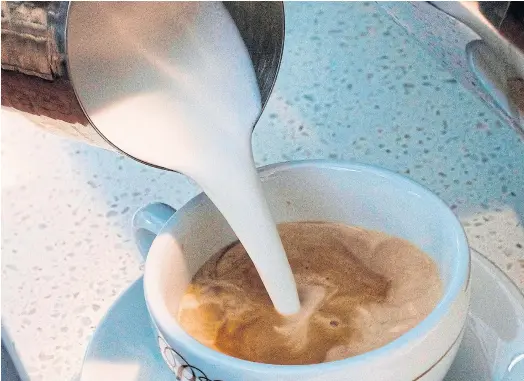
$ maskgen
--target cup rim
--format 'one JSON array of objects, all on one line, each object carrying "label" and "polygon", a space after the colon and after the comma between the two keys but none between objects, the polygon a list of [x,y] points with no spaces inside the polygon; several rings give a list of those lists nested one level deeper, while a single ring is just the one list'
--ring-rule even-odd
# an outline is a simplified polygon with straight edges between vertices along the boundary
[{"label": "cup rim", "polygon": [[451,306],[462,291],[466,293],[470,285],[470,267],[471,257],[468,242],[463,228],[458,219],[449,207],[436,195],[424,186],[409,178],[384,168],[373,165],[346,161],[326,159],[316,159],[314,160],[301,160],[267,165],[258,169],[262,181],[276,173],[303,168],[320,168],[344,171],[357,171],[370,173],[400,184],[408,185],[419,194],[431,200],[447,220],[450,225],[457,234],[457,265],[445,293],[430,314],[413,328],[394,340],[385,345],[367,352],[351,357],[324,363],[297,365],[286,365],[259,363],[234,357],[212,349],[202,344],[187,333],[170,314],[161,295],[151,294],[150,278],[148,270],[150,259],[155,257],[155,253],[162,249],[163,244],[159,246],[158,236],[166,233],[171,234],[174,227],[180,222],[182,214],[186,213],[207,198],[203,192],[194,197],[175,213],[166,223],[153,243],[147,256],[144,274],[144,291],[146,303],[153,321],[168,337],[176,337],[176,341],[184,348],[190,348],[198,353],[198,357],[217,363],[227,363],[238,368],[257,372],[277,371],[281,374],[333,370],[368,361],[373,358],[386,356],[393,351],[401,349],[420,338],[425,336],[434,329],[449,310]]}]

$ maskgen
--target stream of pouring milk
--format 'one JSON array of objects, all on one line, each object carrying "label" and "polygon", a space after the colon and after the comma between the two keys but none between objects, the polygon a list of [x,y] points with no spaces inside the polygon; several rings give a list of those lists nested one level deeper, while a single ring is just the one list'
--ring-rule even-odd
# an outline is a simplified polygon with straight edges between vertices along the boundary
[{"label": "stream of pouring milk", "polygon": [[[266,202],[252,156],[251,139],[252,128],[261,110],[261,102],[255,75],[247,50],[235,25],[223,5],[218,2],[184,3],[147,3],[150,12],[154,11],[155,16],[142,23],[136,23],[140,10],[138,3],[99,3],[85,28],[97,31],[105,37],[94,42],[86,38],[84,49],[83,64],[73,66],[76,78],[84,78],[76,84],[80,93],[88,94],[83,100],[84,107],[88,110],[95,125],[109,140],[122,150],[143,161],[184,173],[195,180],[223,214],[251,257],[275,307],[282,314],[296,313],[300,307],[294,278],[275,225]],[[92,20],[101,20],[94,26]]]}]

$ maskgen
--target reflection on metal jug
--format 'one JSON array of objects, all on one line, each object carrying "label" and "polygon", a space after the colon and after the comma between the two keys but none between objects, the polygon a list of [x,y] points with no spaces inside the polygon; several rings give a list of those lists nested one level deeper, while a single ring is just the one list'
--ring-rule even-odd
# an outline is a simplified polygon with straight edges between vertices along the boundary
[{"label": "reflection on metal jug", "polygon": [[495,109],[505,120],[524,136],[524,2],[504,1],[498,2],[490,1],[450,2],[436,1],[434,2],[389,2],[380,4],[393,18],[396,22],[421,42],[426,49],[467,88],[473,92]]}]

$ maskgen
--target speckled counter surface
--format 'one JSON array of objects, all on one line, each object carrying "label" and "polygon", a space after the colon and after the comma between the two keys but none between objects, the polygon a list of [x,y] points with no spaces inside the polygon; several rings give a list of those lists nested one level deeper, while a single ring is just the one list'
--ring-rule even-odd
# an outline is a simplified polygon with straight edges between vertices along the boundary
[{"label": "speckled counter surface", "polygon": [[[460,216],[472,246],[492,259],[524,290],[524,143],[483,104],[464,89],[394,23],[373,4],[292,4],[286,5],[286,39],[285,54],[275,91],[254,133],[254,149],[258,165],[294,159],[317,158],[347,159],[380,165],[404,174],[426,185],[441,196]],[[43,133],[18,116],[2,112],[2,322],[9,332],[31,380],[74,380],[80,370],[84,351],[97,324],[120,293],[141,274],[141,265],[131,236],[130,219],[136,208],[153,201],[164,201],[178,208],[198,192],[198,187],[181,175],[149,168],[119,155]]]}]

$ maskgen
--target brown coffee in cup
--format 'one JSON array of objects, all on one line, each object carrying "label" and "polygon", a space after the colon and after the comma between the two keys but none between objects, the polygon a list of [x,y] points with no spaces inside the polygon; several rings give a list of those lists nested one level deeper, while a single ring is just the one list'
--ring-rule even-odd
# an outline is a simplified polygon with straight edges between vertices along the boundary
[{"label": "brown coffee in cup", "polygon": [[430,257],[408,241],[379,232],[337,223],[311,222],[280,223],[279,232],[298,286],[302,308],[298,315],[282,316],[276,312],[252,262],[240,243],[236,242],[217,253],[196,273],[180,304],[178,319],[183,328],[192,336],[206,346],[235,357],[256,362],[275,364],[310,364],[337,360],[357,355],[380,347],[394,340],[415,326],[431,312],[442,296],[442,286],[437,266]]}]

